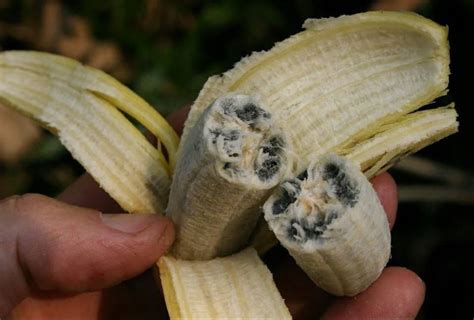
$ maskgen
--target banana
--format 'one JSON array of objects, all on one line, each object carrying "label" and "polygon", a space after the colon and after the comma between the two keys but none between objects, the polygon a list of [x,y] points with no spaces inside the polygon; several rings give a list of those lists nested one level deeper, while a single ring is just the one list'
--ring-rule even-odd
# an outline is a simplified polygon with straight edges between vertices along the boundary
[{"label": "banana", "polygon": [[[142,99],[108,75],[67,58],[36,52],[5,52],[0,54],[0,101],[38,121],[55,134],[72,154],[114,199],[128,212],[165,212],[177,223],[177,240],[172,252],[175,257],[165,257],[159,262],[165,297],[172,318],[191,317],[213,318],[226,316],[290,318],[269,273],[252,248],[227,257],[204,261],[187,261],[179,259],[208,259],[235,253],[251,243],[264,251],[271,246],[269,226],[295,259],[318,285],[336,295],[355,295],[377,278],[387,261],[390,251],[390,232],[380,204],[366,179],[386,170],[402,157],[458,131],[457,115],[454,106],[422,111],[416,110],[448,92],[449,50],[446,28],[416,14],[393,12],[369,12],[349,16],[305,21],[303,31],[277,44],[270,51],[253,53],[222,74],[209,78],[193,105],[185,125],[181,142],[167,122]],[[152,146],[123,114],[135,119],[156,136],[160,142],[158,149]],[[258,218],[262,203],[267,223]]]},{"label": "banana", "polygon": [[252,248],[248,248],[235,255],[222,258],[218,258],[208,261],[193,261],[181,260],[170,257],[162,257],[159,262],[160,275],[169,313],[171,319],[291,319],[289,312],[274,283],[270,272]]},{"label": "banana", "polygon": [[[0,98],[5,104],[38,121],[52,132],[59,136],[60,141],[106,191],[127,211],[140,213],[163,212],[166,207],[171,179],[171,173],[178,143],[177,135],[165,120],[149,105],[127,88],[111,77],[95,69],[83,66],[74,60],[46,53],[18,51],[0,53]],[[154,148],[119,110],[129,114],[150,129],[166,147],[170,162],[168,163],[161,151]]]},{"label": "banana", "polygon": [[[234,68],[207,81],[194,104],[186,121],[178,155],[180,162],[201,157],[191,151],[190,145],[195,144],[196,131],[211,106],[223,96],[230,94],[249,96],[259,102],[272,117],[275,127],[282,128],[295,159],[291,172],[293,176],[307,168],[317,176],[326,161],[336,163],[345,169],[360,189],[361,200],[352,206],[340,202],[334,195],[329,200],[335,203],[342,216],[334,222],[343,236],[325,243],[332,251],[324,247],[318,253],[308,240],[299,246],[286,238],[291,219],[286,214],[275,220],[265,215],[278,240],[288,247],[296,260],[317,284],[335,295],[354,295],[363,290],[379,276],[390,255],[390,235],[385,215],[375,193],[358,167],[362,169],[368,178],[386,170],[402,157],[457,131],[458,127],[454,105],[444,108],[415,112],[421,107],[446,93],[449,73],[449,48],[447,40],[447,29],[416,14],[392,12],[370,12],[350,16],[306,21],[304,26],[306,30],[274,46],[270,51],[255,53],[236,64]],[[252,245],[263,251],[271,247],[272,239],[267,225],[260,220],[252,237]],[[183,255],[189,258],[200,258],[191,239],[202,239],[209,228],[196,228],[187,234],[189,254]],[[367,236],[360,234],[347,222],[361,218],[367,223]],[[286,193],[279,189],[280,195],[297,191],[291,187],[311,182],[306,181],[299,184],[284,182]],[[374,251],[373,261],[366,266],[362,262],[367,256],[364,247]],[[246,202],[235,201],[233,212],[244,211]],[[172,184],[185,185],[190,182],[176,174]],[[214,198],[226,198],[228,192],[215,188]],[[304,228],[316,227],[303,219],[297,230],[306,232]],[[173,211],[171,216],[198,210],[189,206],[184,210]],[[184,203],[183,196],[173,200],[177,193],[172,192],[170,203]],[[345,156],[346,160],[324,156],[332,152]],[[316,194],[313,200],[324,205],[324,195]],[[222,225],[220,234],[211,236],[218,238],[228,237]],[[208,215],[200,224],[208,226],[207,220],[220,221]],[[177,244],[184,253],[186,244],[180,241],[179,231]],[[265,205],[266,209],[277,200],[275,194]],[[198,200],[192,205],[196,208],[209,202]],[[310,222],[324,214],[308,214]],[[323,232],[324,224],[312,231],[316,234]],[[241,200],[250,192],[249,188],[241,191]],[[198,221],[197,215],[188,217],[189,221]],[[321,260],[322,254],[330,260],[324,264]],[[314,183],[326,183],[325,191],[330,192],[327,181],[319,182]],[[195,194],[207,194],[204,187]],[[212,224],[211,230],[219,230],[219,226]],[[176,224],[187,219],[183,216]],[[315,158],[320,162],[314,167]],[[359,238],[359,242],[349,243]]]},{"label": "banana", "polygon": [[264,217],[282,245],[286,247],[297,263],[318,286],[332,294],[339,296],[353,296],[364,290],[380,275],[390,256],[390,230],[386,215],[376,193],[369,182],[357,166],[341,157],[332,154],[318,159],[299,175],[282,183],[280,187],[267,201],[264,206]]},{"label": "banana", "polygon": [[190,137],[181,147],[183,151],[178,163],[171,190],[167,214],[171,217],[178,227],[176,243],[173,247],[173,254],[181,259],[206,260],[219,256],[226,256],[244,248],[260,216],[260,209],[269,193],[292,168],[292,153],[286,142],[286,137],[281,130],[273,125],[272,117],[257,100],[245,95],[228,94],[220,97],[205,111],[190,133]]}]

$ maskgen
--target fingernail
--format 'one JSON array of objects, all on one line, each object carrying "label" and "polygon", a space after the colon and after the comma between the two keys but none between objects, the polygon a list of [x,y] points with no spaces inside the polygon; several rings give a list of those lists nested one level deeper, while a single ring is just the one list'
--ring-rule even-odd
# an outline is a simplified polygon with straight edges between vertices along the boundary
[{"label": "fingernail", "polygon": [[111,228],[127,233],[134,234],[138,234],[149,226],[156,221],[157,217],[153,214],[101,214],[101,218],[105,225]]}]

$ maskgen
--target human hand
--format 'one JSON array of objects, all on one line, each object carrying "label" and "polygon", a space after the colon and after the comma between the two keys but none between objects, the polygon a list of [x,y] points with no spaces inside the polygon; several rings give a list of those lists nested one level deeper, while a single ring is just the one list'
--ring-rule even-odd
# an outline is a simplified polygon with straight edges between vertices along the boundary
[{"label": "human hand", "polygon": [[[424,283],[412,272],[402,268],[387,268],[376,282],[364,292],[353,298],[333,298],[314,285],[282,249],[274,249],[267,258],[276,282],[295,319],[313,318],[322,315],[326,318],[406,318],[415,317],[424,299]],[[55,293],[39,294],[34,289],[33,296],[23,301],[12,313],[13,318],[31,318],[31,315],[41,315],[34,318],[84,318],[97,319],[102,317],[125,318],[144,318],[148,316],[156,318],[164,313],[162,298],[149,274],[110,289],[78,294],[67,295]],[[80,179],[60,196],[61,200],[76,205],[94,208],[103,211],[114,212],[120,209],[97,185],[87,174]],[[397,203],[396,188],[392,178],[387,174],[383,174],[372,181],[386,211],[391,227],[395,220]],[[181,132],[188,109],[182,109],[168,119],[178,132]],[[155,261],[165,250],[166,245],[160,247],[160,252],[153,251],[153,258],[143,256],[139,253],[135,253],[144,260],[148,259],[145,268]],[[123,252],[118,252],[117,264],[124,264],[119,267],[129,270],[133,258],[120,256]],[[145,229],[158,229],[168,222],[158,219],[151,227]],[[99,261],[109,261],[109,258],[100,257]],[[170,226],[165,229],[172,233]],[[64,270],[69,270],[67,263]],[[3,219],[0,209],[0,220]],[[94,285],[100,282],[91,281]],[[74,269],[83,274],[82,270]],[[3,247],[3,237],[0,241]],[[122,276],[117,282],[126,277]],[[90,210],[73,208],[77,210]]]},{"label": "human hand", "polygon": [[[123,212],[89,176],[85,175],[58,197],[63,202],[39,195],[30,195],[9,198],[0,202],[0,317],[8,316],[12,319],[137,319],[158,318],[164,311],[161,294],[153,280],[153,276],[150,271],[131,281],[123,281],[142,273],[159,259],[171,244],[174,238],[174,230],[170,221],[155,215],[104,214],[100,212]],[[78,206],[87,207],[95,209],[86,209]]]}]

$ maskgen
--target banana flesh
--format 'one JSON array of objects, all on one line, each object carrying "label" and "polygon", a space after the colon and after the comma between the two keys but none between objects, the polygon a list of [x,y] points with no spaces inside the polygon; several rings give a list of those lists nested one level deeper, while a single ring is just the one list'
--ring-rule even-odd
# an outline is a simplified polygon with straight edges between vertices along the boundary
[{"label": "banana flesh", "polygon": [[160,275],[169,313],[171,319],[291,319],[291,316],[273,281],[271,273],[260,259],[254,249],[248,248],[237,254],[222,258],[218,258],[208,261],[191,261],[181,260],[170,257],[162,257],[159,262]]},{"label": "banana flesh", "polygon": [[264,217],[282,245],[286,247],[297,263],[318,286],[332,294],[339,296],[353,296],[364,290],[380,275],[390,256],[390,230],[386,215],[376,193],[369,182],[357,166],[336,155],[329,155],[319,159],[300,175],[284,182],[267,201],[264,206]]},{"label": "banana flesh", "polygon": [[165,145],[170,159],[174,159],[178,140],[175,132],[155,110],[132,92],[117,81],[104,73],[84,66],[74,60],[50,54],[34,52],[11,51],[0,53],[0,97],[1,101],[28,116],[38,121],[58,136],[61,142],[107,192],[127,211],[140,213],[163,212],[166,206],[171,178],[171,166],[160,151],[153,147],[119,110],[126,112],[140,121],[155,121],[152,127],[157,129],[152,131]]},{"label": "banana flesh", "polygon": [[177,237],[173,250],[175,256],[183,259],[206,260],[219,256],[226,256],[244,248],[259,218],[264,199],[269,196],[270,190],[277,185],[291,168],[292,156],[284,134],[281,130],[273,125],[272,116],[251,96],[229,94],[218,98],[204,113],[191,132],[190,137],[182,147],[183,152],[179,160],[172,185],[167,213],[178,226]]}]

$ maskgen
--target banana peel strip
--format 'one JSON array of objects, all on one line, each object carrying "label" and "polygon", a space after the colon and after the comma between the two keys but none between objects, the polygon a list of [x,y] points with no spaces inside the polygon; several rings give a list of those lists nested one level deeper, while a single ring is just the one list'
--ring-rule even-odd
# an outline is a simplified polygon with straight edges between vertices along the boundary
[{"label": "banana peel strip", "polygon": [[231,91],[257,97],[277,119],[275,123],[284,128],[294,149],[300,160],[295,172],[303,170],[316,157],[341,148],[357,144],[374,135],[380,125],[392,122],[445,94],[448,83],[449,67],[449,48],[447,40],[447,29],[421,16],[411,13],[387,12],[369,12],[350,16],[305,21],[305,30],[277,44],[267,52],[257,52],[237,63],[233,69],[209,79],[194,104],[185,125],[182,141],[186,140],[189,132],[205,108],[220,95]]},{"label": "banana peel strip", "polygon": [[[29,70],[49,77],[56,80],[65,82],[78,90],[89,91],[108,101],[117,108],[133,117],[159,139],[159,142],[163,144],[167,151],[169,159],[169,171],[172,172],[176,162],[176,152],[179,142],[179,138],[168,122],[153,108],[140,97],[128,88],[112,77],[102,71],[84,65],[74,60],[64,57],[47,53],[27,51],[16,51],[11,53],[7,52],[3,53],[4,57],[1,58],[0,64],[16,68]],[[168,168],[168,164],[162,154],[159,154],[161,164]]]},{"label": "banana peel strip", "polygon": [[355,163],[359,165],[361,169],[369,179],[387,170],[394,165],[402,158],[416,152],[421,149],[458,131],[457,113],[453,103],[448,106],[436,109],[419,111],[403,116],[395,123],[391,123],[384,125],[379,128],[379,132],[372,137],[366,139],[349,149],[343,150],[339,150],[338,153],[344,155]]},{"label": "banana peel strip", "polygon": [[231,256],[205,261],[194,261],[180,260],[170,257],[162,257],[159,262],[160,275],[169,313],[171,319],[292,319],[290,314],[276,287],[271,274],[254,249],[249,248]]},{"label": "banana peel strip", "polygon": [[117,81],[104,73],[82,65],[74,60],[50,54],[35,52],[12,51],[0,53],[0,99],[6,104],[41,123],[51,131],[59,136],[60,140],[72,154],[112,197],[127,211],[139,213],[163,212],[166,206],[171,178],[170,168],[162,153],[151,145],[145,138],[118,109],[122,110],[140,121],[157,121],[154,125],[159,130],[152,130],[165,145],[170,159],[174,159],[178,140],[174,131],[160,115],[140,98]]}]

